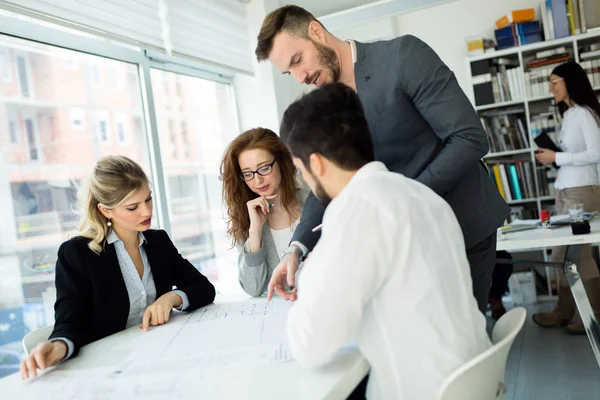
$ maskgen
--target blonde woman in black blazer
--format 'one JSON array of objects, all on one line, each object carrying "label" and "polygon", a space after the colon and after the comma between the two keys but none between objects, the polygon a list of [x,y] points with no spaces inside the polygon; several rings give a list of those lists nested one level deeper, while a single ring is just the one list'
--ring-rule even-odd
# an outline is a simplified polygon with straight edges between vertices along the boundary
[{"label": "blonde woman in black blazer", "polygon": [[166,323],[173,308],[190,311],[214,302],[215,288],[190,262],[183,258],[164,231],[151,229],[152,199],[147,176],[138,164],[123,156],[109,156],[98,162],[89,181],[80,191],[82,216],[79,235],[60,245],[56,267],[57,299],[55,305],[55,325],[48,341],[39,344],[21,364],[22,379],[37,375],[37,369],[44,369],[77,354],[80,347],[135,325],[144,329]]}]

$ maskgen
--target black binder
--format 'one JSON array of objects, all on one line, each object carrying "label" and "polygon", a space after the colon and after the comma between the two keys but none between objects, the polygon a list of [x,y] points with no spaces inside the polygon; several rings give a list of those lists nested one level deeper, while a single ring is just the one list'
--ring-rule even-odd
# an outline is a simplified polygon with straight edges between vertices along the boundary
[{"label": "black binder", "polygon": [[[534,140],[538,147],[548,149],[556,152],[560,152],[562,151],[554,142],[548,135],[545,131],[535,137]],[[556,169],[560,168],[555,162],[552,164]]]}]

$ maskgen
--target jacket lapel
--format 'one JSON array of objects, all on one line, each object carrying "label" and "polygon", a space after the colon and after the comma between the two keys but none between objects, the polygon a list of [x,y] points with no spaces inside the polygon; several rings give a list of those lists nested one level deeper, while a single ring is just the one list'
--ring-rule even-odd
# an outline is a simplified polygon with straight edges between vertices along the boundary
[{"label": "jacket lapel", "polygon": [[170,266],[164,264],[161,252],[166,250],[159,248],[161,243],[153,241],[154,237],[149,230],[143,233],[147,241],[142,245],[146,253],[157,292],[157,298],[166,293],[172,289],[168,284],[171,280],[168,274],[168,269]]},{"label": "jacket lapel", "polygon": [[366,51],[368,45],[355,41],[356,55],[356,61],[354,65],[355,82],[358,95],[367,113],[370,113],[373,103],[373,87],[372,66],[367,57]]},{"label": "jacket lapel", "polygon": [[104,284],[109,293],[108,300],[118,316],[119,319],[123,319],[123,326],[125,326],[129,312],[130,305],[128,292],[125,283],[118,260],[115,248],[113,244],[106,244],[104,251],[101,252],[97,262],[97,268],[104,279]]}]

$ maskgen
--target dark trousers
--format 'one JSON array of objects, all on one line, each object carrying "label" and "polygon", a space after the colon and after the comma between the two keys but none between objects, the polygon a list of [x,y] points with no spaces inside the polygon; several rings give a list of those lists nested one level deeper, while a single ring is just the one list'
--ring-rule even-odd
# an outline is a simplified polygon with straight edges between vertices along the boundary
[{"label": "dark trousers", "polygon": [[485,315],[496,260],[496,233],[494,233],[474,246],[467,250],[467,258],[470,265],[473,288],[473,293],[476,299],[480,311]]},{"label": "dark trousers", "polygon": [[[495,266],[493,273],[491,286],[489,296],[500,300],[504,294],[508,291],[508,281],[513,271],[513,263],[498,261]],[[513,258],[507,251],[496,251],[496,258],[499,260],[509,260]]]}]

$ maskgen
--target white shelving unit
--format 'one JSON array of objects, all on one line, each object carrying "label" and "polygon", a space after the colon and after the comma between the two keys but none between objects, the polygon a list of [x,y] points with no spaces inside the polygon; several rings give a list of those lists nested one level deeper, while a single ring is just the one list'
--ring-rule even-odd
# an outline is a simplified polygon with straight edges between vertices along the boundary
[{"label": "white shelving unit", "polygon": [[[546,95],[533,97],[492,104],[481,105],[474,108],[479,112],[490,111],[509,107],[522,106],[524,111],[529,148],[488,154],[484,159],[498,159],[514,157],[521,159],[528,154],[526,161],[530,161],[534,167],[533,174],[536,196],[538,197],[507,202],[511,206],[534,204],[538,213],[544,205],[552,205],[555,197],[549,196],[540,196],[540,186],[535,169],[536,162],[535,155],[536,146],[533,140],[531,125],[531,107],[536,108],[545,104],[552,105],[553,97],[550,93]],[[565,46],[573,56],[574,61],[580,62],[578,48],[584,44],[595,43],[600,43],[600,31],[599,31],[553,40],[540,42],[528,45],[495,51],[479,55],[467,57],[467,69],[471,72],[471,63],[499,58],[513,58],[519,61],[518,73],[520,77],[519,83],[525,82],[526,63],[524,61],[526,57],[531,58],[532,54],[540,51]],[[549,268],[546,266],[548,293],[552,293],[551,286]],[[539,301],[551,299],[555,296],[538,296]],[[545,249],[543,249],[543,259],[549,261]],[[593,88],[600,96],[600,85]],[[526,88],[521,88],[523,93],[527,93]]]},{"label": "white shelving unit", "polygon": [[[517,57],[519,61],[518,73],[522,75],[520,82],[525,82],[524,75],[524,55],[526,56],[539,51],[563,46],[569,48],[574,56],[574,61],[579,62],[579,56],[578,47],[584,43],[589,43],[590,41],[596,41],[600,44],[600,31],[599,31],[553,40],[540,42],[528,45],[495,51],[479,55],[467,57],[468,70],[471,70],[471,63],[479,61],[510,57],[514,58]],[[546,102],[550,103],[554,97],[550,94],[547,95],[479,106],[474,107],[478,112],[498,109],[516,106],[523,106],[526,119],[526,127],[529,140],[530,148],[496,153],[490,153],[485,157],[486,159],[508,157],[517,155],[530,154],[530,160],[535,166],[535,146],[531,132],[531,120],[530,105],[533,103]],[[539,212],[542,208],[541,201],[551,201],[553,197],[541,197],[539,196],[534,199],[530,199],[514,201],[510,204],[530,203],[532,200],[537,201],[537,211]],[[540,194],[540,186],[534,173],[536,194]],[[600,96],[600,86],[593,88]],[[528,91],[523,90],[524,94]]]}]

